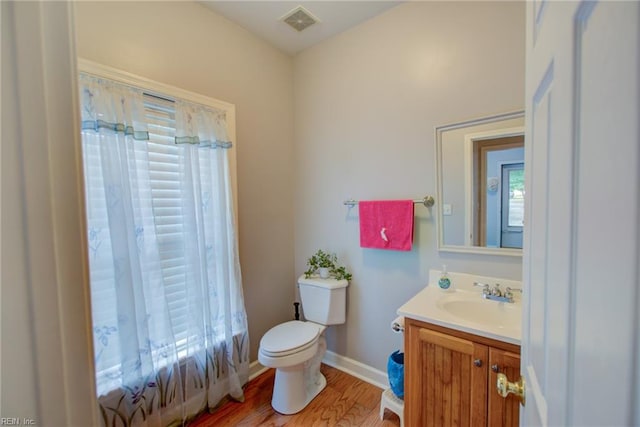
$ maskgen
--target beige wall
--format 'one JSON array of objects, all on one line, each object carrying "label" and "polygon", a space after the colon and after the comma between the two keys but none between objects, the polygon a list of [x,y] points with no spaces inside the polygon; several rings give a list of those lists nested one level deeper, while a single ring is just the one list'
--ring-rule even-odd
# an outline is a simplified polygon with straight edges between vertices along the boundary
[{"label": "beige wall", "polygon": [[198,4],[189,2],[76,2],[77,56],[151,79],[235,104],[237,115],[238,208],[240,242],[240,254],[251,341],[251,360],[256,360],[259,340],[267,329],[292,317],[294,292],[293,275],[293,119],[292,62],[290,58],[238,26]]},{"label": "beige wall", "polygon": [[341,203],[348,198],[373,199],[421,198],[427,194],[435,194],[434,126],[494,113],[524,108],[524,2],[411,2],[399,6],[355,28],[301,53],[294,60],[296,166],[295,177],[295,270],[299,275],[305,268],[306,258],[318,248],[334,251],[354,274],[348,292],[348,312],[346,325],[330,328],[328,333],[329,350],[385,371],[387,356],[400,345],[400,337],[391,333],[389,325],[398,307],[426,285],[429,270],[447,264],[450,271],[521,279],[521,260],[517,258],[438,253],[436,243],[435,213],[416,205],[414,246],[412,252],[396,252],[360,248],[357,208],[350,210]]}]

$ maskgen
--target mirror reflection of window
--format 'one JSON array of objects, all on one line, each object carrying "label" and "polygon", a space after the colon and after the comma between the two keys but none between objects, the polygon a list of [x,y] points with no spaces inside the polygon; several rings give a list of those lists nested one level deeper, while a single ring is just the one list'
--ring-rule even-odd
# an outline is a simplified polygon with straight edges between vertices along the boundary
[{"label": "mirror reflection of window", "polygon": [[503,184],[501,194],[501,232],[500,247],[509,248],[522,248],[523,233],[524,203],[524,163],[518,163],[502,164],[502,180]]}]

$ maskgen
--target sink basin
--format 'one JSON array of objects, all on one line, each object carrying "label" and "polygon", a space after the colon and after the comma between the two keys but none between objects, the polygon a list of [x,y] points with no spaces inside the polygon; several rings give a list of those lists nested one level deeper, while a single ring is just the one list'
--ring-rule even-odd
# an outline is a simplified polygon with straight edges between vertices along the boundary
[{"label": "sink basin", "polygon": [[[459,280],[452,289],[443,290],[432,284],[428,285],[398,309],[397,313],[407,318],[495,340],[517,345],[521,345],[522,327],[522,304],[517,294],[516,303],[510,303],[484,299],[481,291],[472,285],[473,281],[481,280],[474,276],[466,276],[462,276],[467,281]],[[520,289],[521,283],[514,281],[510,281],[502,285]],[[488,278],[485,282],[497,283],[500,279]]]},{"label": "sink basin", "polygon": [[520,307],[514,304],[489,301],[477,296],[476,299],[449,299],[445,298],[437,303],[438,307],[453,316],[467,321],[493,327],[508,329],[520,329],[521,317],[521,312]]}]

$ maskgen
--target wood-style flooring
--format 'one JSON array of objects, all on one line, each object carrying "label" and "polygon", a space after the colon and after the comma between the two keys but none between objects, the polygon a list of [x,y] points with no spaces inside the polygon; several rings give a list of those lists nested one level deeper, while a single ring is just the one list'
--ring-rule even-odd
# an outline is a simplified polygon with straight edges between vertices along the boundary
[{"label": "wood-style flooring", "polygon": [[379,414],[381,389],[338,370],[323,364],[321,370],[327,380],[327,387],[305,408],[295,415],[282,415],[273,410],[270,403],[272,394],[275,370],[271,369],[250,382],[245,389],[245,401],[242,403],[231,401],[226,402],[213,413],[201,416],[192,423],[189,427],[258,426],[324,426],[328,427],[337,426],[396,427],[400,425],[398,416],[386,409],[384,419],[380,421]]}]

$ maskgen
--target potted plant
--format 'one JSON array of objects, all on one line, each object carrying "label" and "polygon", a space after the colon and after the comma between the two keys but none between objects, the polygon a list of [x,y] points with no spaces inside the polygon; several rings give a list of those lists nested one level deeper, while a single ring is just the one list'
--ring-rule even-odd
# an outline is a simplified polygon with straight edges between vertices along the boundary
[{"label": "potted plant", "polygon": [[331,277],[333,277],[338,280],[351,280],[352,275],[346,271],[346,267],[337,265],[337,256],[333,253],[329,253],[319,249],[315,254],[310,257],[307,261],[308,270],[304,273],[306,278],[308,278],[317,273],[318,273],[321,278],[325,279]]}]

